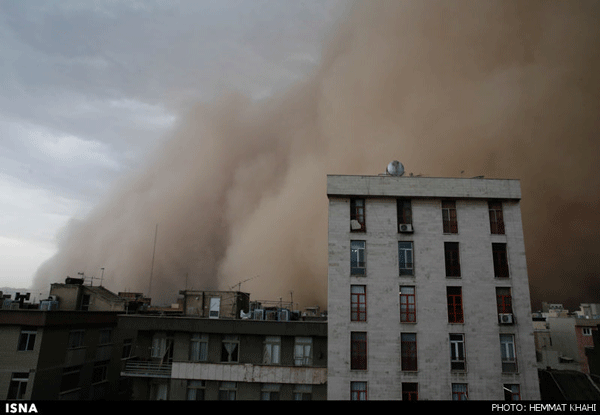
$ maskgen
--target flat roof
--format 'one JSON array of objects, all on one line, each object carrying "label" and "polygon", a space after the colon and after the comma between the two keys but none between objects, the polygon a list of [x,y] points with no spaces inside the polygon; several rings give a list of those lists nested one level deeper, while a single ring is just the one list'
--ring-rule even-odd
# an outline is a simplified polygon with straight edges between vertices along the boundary
[{"label": "flat roof", "polygon": [[506,199],[521,200],[520,180],[516,179],[459,178],[422,177],[410,176],[375,175],[327,175],[327,197],[347,197],[352,196],[375,197],[412,197],[435,198],[472,198],[495,199]]}]

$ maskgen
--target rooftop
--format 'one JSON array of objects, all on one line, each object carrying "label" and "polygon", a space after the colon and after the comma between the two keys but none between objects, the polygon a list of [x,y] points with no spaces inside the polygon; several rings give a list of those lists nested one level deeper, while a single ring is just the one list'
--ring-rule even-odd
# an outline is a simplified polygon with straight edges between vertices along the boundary
[{"label": "rooftop", "polygon": [[329,197],[367,196],[388,197],[420,197],[424,198],[433,197],[438,198],[442,197],[461,198],[494,198],[520,200],[521,196],[520,180],[514,179],[489,179],[481,177],[471,178],[449,178],[386,175],[327,175],[327,193]]}]

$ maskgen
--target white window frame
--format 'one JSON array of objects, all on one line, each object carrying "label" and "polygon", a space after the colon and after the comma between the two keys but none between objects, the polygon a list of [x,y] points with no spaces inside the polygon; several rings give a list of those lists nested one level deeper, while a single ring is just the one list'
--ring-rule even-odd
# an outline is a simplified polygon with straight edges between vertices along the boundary
[{"label": "white window frame", "polygon": [[169,390],[169,384],[166,382],[157,382],[151,384],[150,391],[150,396],[151,400],[168,400]]},{"label": "white window frame", "polygon": [[[403,276],[404,275],[414,276],[415,272],[414,261],[415,261],[414,254],[414,241],[398,241],[398,257],[399,275]],[[400,259],[404,256],[404,268],[400,268]],[[409,247],[401,247],[402,244],[409,244]]]},{"label": "white window frame", "polygon": [[[515,342],[515,338],[514,334],[500,334],[501,357],[502,361],[502,373],[514,373],[518,371],[516,352]],[[504,370],[510,368],[509,364],[515,367],[511,370]]]},{"label": "white window frame", "polygon": [[311,400],[312,398],[312,386],[308,384],[297,384],[294,386],[294,390],[293,392],[294,396],[294,400]]},{"label": "white window frame", "polygon": [[[238,363],[240,355],[240,343],[239,336],[235,335],[223,335],[222,341],[221,360],[222,363]],[[227,354],[227,360],[223,360],[223,348]],[[237,350],[236,356],[234,359],[234,354]]]},{"label": "white window frame", "polygon": [[[204,380],[187,380],[187,385],[186,400],[204,400],[205,396],[205,389],[206,385]],[[199,391],[201,391],[202,395],[198,396]]]},{"label": "white window frame", "polygon": [[208,355],[208,342],[209,338],[208,334],[202,333],[193,333],[190,340],[190,346],[189,361],[194,362],[207,361]]},{"label": "white window frame", "polygon": [[312,366],[312,348],[313,343],[312,341],[312,337],[295,337],[294,354],[294,366]]},{"label": "white window frame", "polygon": [[263,360],[263,364],[272,365],[279,365],[281,362],[281,336],[266,336],[264,343]]},{"label": "white window frame", "polygon": [[34,350],[37,330],[31,330],[23,329],[20,334],[18,344],[17,351],[30,351]]},{"label": "white window frame", "polygon": [[351,248],[351,253],[350,251],[351,259],[350,263],[351,269],[351,275],[358,276],[366,276],[366,241],[362,240],[350,240]]},{"label": "white window frame", "polygon": [[[9,387],[9,392],[7,398],[11,400],[23,400],[25,396],[27,389],[27,385],[29,378],[29,373],[25,372],[15,372],[11,374],[11,379]],[[14,391],[14,398],[10,393]]]},{"label": "white window frame", "polygon": [[[458,371],[462,372],[466,371],[466,357],[465,338],[464,334],[458,333],[452,333],[449,335],[450,343],[451,365],[451,371]],[[452,365],[462,365],[462,368],[453,368]]]},{"label": "white window frame", "polygon": [[236,382],[222,381],[219,387],[219,400],[236,400],[237,384]]},{"label": "white window frame", "polygon": [[219,318],[220,312],[220,306],[221,298],[219,297],[211,297],[209,303],[209,318]]},{"label": "white window frame", "polygon": [[261,400],[279,400],[280,396],[281,384],[278,384],[271,383],[267,384],[262,384],[261,389]]}]

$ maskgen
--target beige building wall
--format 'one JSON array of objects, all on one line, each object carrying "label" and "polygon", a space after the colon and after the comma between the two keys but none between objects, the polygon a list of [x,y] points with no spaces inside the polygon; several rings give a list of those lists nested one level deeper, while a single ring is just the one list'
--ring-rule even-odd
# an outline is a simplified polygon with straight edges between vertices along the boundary
[{"label": "beige building wall", "polygon": [[[402,383],[418,383],[418,397],[422,400],[447,400],[452,398],[452,384],[466,384],[469,399],[504,399],[503,384],[519,384],[522,399],[539,399],[539,393],[526,262],[519,201],[520,188],[517,180],[452,179],[387,176],[328,176],[329,217],[328,326],[328,399],[345,400],[351,398],[351,382],[367,382],[367,399],[402,399]],[[399,288],[402,284],[416,288],[416,323],[400,323]],[[365,332],[367,336],[367,370],[351,370],[351,332]],[[514,334],[518,366],[517,373],[502,373],[500,333]],[[496,287],[511,288],[515,325],[499,325],[496,301]],[[416,333],[418,371],[403,371],[401,367],[401,337],[403,333]],[[366,285],[367,321],[350,321],[350,285]],[[450,371],[450,333],[464,335],[466,354],[466,372]],[[449,323],[446,289],[450,286],[461,287],[465,323]],[[366,245],[366,276],[350,275],[350,240],[364,240]],[[366,232],[350,232],[350,200],[352,196],[364,197],[366,205]],[[492,246],[493,242],[506,243],[510,277],[501,280],[494,277]],[[411,198],[413,233],[398,233],[396,200],[399,196]],[[458,242],[461,272],[460,278],[445,277],[444,242]],[[399,276],[398,241],[412,241],[414,248],[414,276]],[[443,198],[450,198],[456,202],[458,234],[443,234],[441,205]],[[492,235],[490,229],[488,199],[502,200],[506,231],[504,235]]]}]

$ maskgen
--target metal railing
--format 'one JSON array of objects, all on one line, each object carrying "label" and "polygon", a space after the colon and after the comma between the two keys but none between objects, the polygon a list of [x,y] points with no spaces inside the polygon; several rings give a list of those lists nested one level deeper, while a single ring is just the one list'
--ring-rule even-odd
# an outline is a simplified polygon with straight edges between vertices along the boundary
[{"label": "metal railing", "polygon": [[164,363],[148,361],[134,360],[127,360],[122,376],[145,377],[170,378],[172,369],[172,363]]}]

